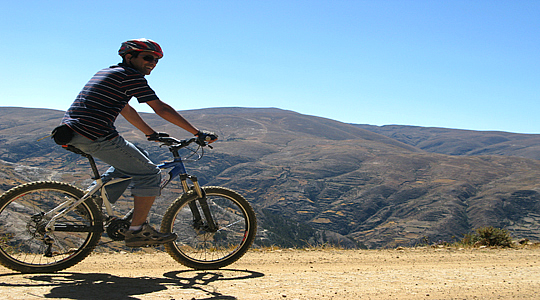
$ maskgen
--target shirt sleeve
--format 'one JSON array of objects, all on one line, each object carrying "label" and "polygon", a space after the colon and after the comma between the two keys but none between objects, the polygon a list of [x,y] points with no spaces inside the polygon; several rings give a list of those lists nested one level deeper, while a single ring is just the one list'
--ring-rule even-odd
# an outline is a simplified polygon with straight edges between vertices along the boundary
[{"label": "shirt sleeve", "polygon": [[134,80],[128,84],[127,92],[128,96],[136,97],[139,103],[144,103],[150,101],[159,99],[154,90],[149,86],[147,81],[143,76]]}]

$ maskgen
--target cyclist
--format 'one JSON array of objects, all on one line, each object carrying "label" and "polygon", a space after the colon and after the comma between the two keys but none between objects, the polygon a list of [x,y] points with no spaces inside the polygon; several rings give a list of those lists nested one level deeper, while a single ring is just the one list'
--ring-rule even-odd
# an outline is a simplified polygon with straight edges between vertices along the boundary
[{"label": "cyclist", "polygon": [[147,217],[156,197],[160,192],[160,169],[146,157],[143,151],[124,139],[116,130],[114,123],[119,114],[145,134],[148,140],[155,141],[159,136],[168,136],[163,133],[158,133],[148,125],[128,102],[132,97],[136,97],[139,103],[147,103],[157,115],[193,134],[201,141],[212,142],[217,139],[217,134],[197,129],[169,105],[161,101],[148,84],[145,75],[149,75],[163,56],[163,52],[158,43],[148,39],[134,39],[122,43],[118,53],[122,58],[122,62],[97,72],[83,88],[62,119],[63,136],[58,137],[65,144],[72,145],[112,166],[115,174],[121,174],[132,177],[132,185],[131,192],[134,197],[134,210],[131,225],[125,235],[125,242],[127,247],[138,247],[147,245],[167,243],[176,239],[176,233],[160,233],[147,223]]}]

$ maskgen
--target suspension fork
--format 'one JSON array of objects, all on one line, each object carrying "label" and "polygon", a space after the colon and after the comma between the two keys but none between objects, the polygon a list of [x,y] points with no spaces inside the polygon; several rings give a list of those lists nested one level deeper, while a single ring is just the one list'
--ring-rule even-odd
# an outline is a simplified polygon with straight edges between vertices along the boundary
[{"label": "suspension fork", "polygon": [[[219,229],[211,213],[205,193],[203,189],[201,189],[196,176],[185,174],[180,174],[180,179],[184,193],[190,190],[189,186],[187,182],[188,178],[193,184],[192,190],[193,189],[197,196],[197,200],[199,203],[203,214],[207,222],[208,230],[210,232],[215,232]],[[192,213],[194,221],[195,226],[203,224],[201,214],[198,209],[196,203],[193,201],[188,204]]]}]

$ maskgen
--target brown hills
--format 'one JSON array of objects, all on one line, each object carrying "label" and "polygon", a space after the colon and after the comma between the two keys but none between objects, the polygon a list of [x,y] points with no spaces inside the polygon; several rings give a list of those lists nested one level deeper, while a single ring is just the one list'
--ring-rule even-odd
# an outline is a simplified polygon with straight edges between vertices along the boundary
[{"label": "brown hills", "polygon": [[[287,247],[323,243],[337,243],[343,246],[378,248],[458,239],[475,228],[490,226],[508,229],[513,237],[540,240],[540,160],[540,137],[536,135],[398,126],[353,125],[277,109],[215,108],[181,112],[198,127],[216,131],[221,138],[200,162],[187,165],[189,171],[198,176],[203,184],[228,186],[241,192],[256,208],[260,221],[258,244],[276,244]],[[82,158],[59,149],[48,139],[35,143],[37,138],[47,135],[60,121],[63,111],[1,107],[0,112],[0,159],[4,160],[0,186],[4,190],[20,182],[44,177],[71,181],[79,185],[88,184],[88,178],[77,174],[90,174]],[[116,126],[126,138],[148,149],[155,162],[168,159],[169,155],[155,145],[144,140],[144,136],[123,119],[119,119]],[[157,130],[182,138],[189,135],[153,114],[142,114],[144,118]],[[157,204],[156,215],[160,214],[167,206]]]},{"label": "brown hills", "polygon": [[500,155],[517,156],[538,159],[540,159],[540,135],[511,133],[507,132],[461,130],[440,128],[393,125],[380,126],[364,125],[354,125],[360,128],[366,129],[386,136],[429,152],[454,155]]}]

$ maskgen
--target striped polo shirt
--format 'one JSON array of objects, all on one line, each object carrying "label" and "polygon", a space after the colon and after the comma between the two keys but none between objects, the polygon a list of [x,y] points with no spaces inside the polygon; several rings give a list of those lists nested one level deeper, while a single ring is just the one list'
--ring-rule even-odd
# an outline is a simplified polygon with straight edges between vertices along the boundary
[{"label": "striped polo shirt", "polygon": [[109,139],[118,136],[114,123],[119,114],[132,97],[136,97],[140,103],[146,102],[159,99],[155,93],[149,86],[147,81],[141,73],[134,69],[122,64],[118,64],[97,72],[83,88],[71,106],[64,115],[62,122],[66,124],[76,132],[92,140],[102,137]]}]

